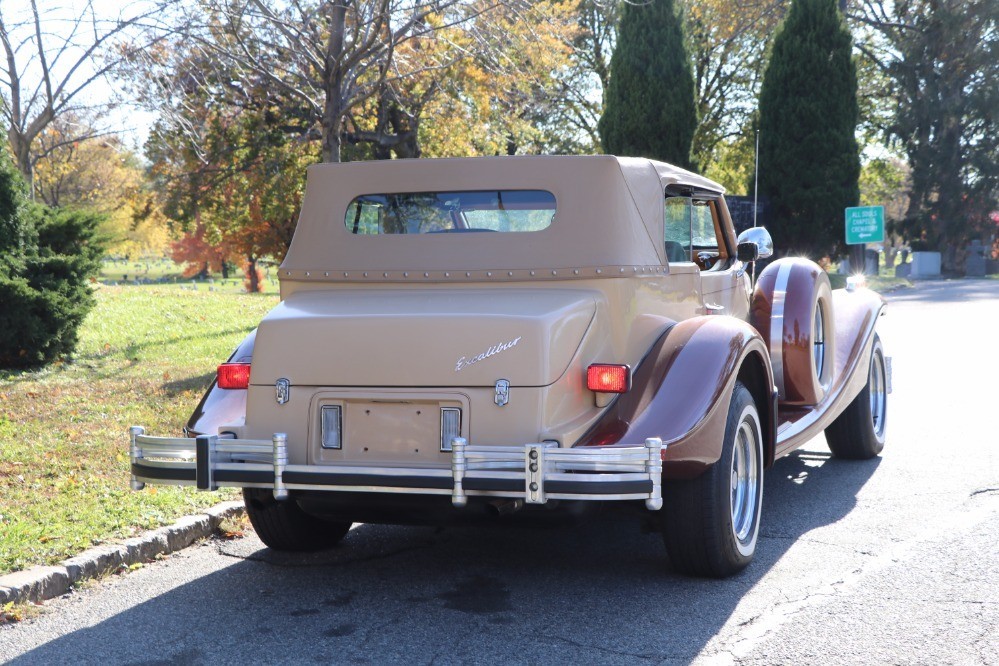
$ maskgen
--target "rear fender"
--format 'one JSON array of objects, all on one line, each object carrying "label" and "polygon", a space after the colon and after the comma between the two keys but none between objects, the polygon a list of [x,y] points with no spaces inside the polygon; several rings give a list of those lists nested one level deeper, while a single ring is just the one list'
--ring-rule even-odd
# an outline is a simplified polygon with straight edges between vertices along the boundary
[{"label": "rear fender", "polygon": [[[245,421],[247,390],[236,390],[222,389],[217,386],[217,379],[214,379],[190,417],[184,431],[186,436],[195,436],[199,434],[219,435],[219,426],[237,424]],[[251,362],[256,336],[256,328],[244,339],[229,358],[227,362]]]},{"label": "rear fender", "polygon": [[775,404],[772,375],[766,346],[759,334],[747,323],[732,317],[702,316],[679,322],[665,332],[634,371],[632,389],[612,403],[598,422],[576,446],[597,446],[613,444],[640,445],[648,438],[659,437],[668,445],[664,455],[664,477],[669,478],[693,478],[720,459],[729,405],[735,381],[742,379],[756,400],[764,430],[766,460],[768,465],[773,459],[775,436]]}]

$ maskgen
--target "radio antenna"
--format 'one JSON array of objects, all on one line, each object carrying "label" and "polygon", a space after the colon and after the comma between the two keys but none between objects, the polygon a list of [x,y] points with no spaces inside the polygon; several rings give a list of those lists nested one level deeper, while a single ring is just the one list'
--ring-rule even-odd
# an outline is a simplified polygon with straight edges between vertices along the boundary
[{"label": "radio antenna", "polygon": [[753,228],[757,227],[758,193],[759,160],[759,131],[757,128],[756,133],[756,140],[754,162],[755,160],[754,191]]}]

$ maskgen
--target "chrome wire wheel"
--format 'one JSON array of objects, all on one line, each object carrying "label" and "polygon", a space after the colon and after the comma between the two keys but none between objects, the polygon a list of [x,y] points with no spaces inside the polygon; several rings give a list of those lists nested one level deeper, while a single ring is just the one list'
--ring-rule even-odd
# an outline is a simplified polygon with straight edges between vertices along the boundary
[{"label": "chrome wire wheel", "polygon": [[885,362],[884,356],[880,348],[876,348],[872,355],[868,386],[869,390],[870,412],[873,432],[879,442],[883,442],[885,437],[887,394],[886,388],[887,384]]},{"label": "chrome wire wheel", "polygon": [[823,308],[820,302],[816,302],[814,315],[813,328],[814,333],[813,344],[813,360],[815,375],[818,381],[822,382],[825,363],[825,341],[824,318]]},{"label": "chrome wire wheel", "polygon": [[732,528],[741,551],[746,550],[752,552],[756,536],[759,514],[761,494],[761,448],[759,424],[754,411],[747,409],[742,415],[736,435],[732,459],[730,488],[731,494],[731,512]]}]

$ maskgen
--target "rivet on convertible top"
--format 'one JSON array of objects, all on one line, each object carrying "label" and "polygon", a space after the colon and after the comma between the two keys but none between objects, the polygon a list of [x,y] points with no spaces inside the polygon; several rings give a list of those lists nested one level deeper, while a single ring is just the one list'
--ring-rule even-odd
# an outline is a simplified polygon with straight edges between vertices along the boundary
[{"label": "rivet on convertible top", "polygon": [[348,272],[344,272],[344,278],[348,278],[349,277],[349,273]]},{"label": "rivet on convertible top", "polygon": [[555,276],[557,275],[557,271],[556,270],[552,270],[552,275]]},{"label": "rivet on convertible top", "polygon": [[466,277],[470,277],[471,275],[471,273],[470,272],[466,272]]},{"label": "rivet on convertible top", "polygon": [[311,277],[311,273],[310,272],[306,272],[305,275],[307,277]]},{"label": "rivet on convertible top", "polygon": [[387,272],[383,272],[383,277],[385,277],[385,278],[389,277],[389,273]]},{"label": "rivet on convertible top", "polygon": [[449,272],[445,272],[445,277],[448,278],[450,277],[450,273]]},{"label": "rivet on convertible top", "polygon": [[368,277],[368,273],[366,272],[364,272],[363,275],[363,277]]},{"label": "rivet on convertible top", "polygon": [[429,273],[427,272],[425,272],[424,275],[425,278],[429,278]]},{"label": "rivet on convertible top", "polygon": [[509,277],[513,277],[514,273],[512,271],[508,271],[508,275]]},{"label": "rivet on convertible top", "polygon": [[600,274],[602,273],[602,269],[598,268],[596,270],[596,274]]},{"label": "rivet on convertible top", "polygon": [[403,275],[404,278],[408,278],[409,277],[409,273],[408,272],[404,272]]},{"label": "rivet on convertible top", "polygon": [[329,272],[325,272],[324,275],[325,277],[329,277]]},{"label": "rivet on convertible top", "polygon": [[492,277],[492,272],[488,272],[486,273],[487,277]]},{"label": "rivet on convertible top", "polygon": [[531,270],[533,271],[530,271],[530,276],[534,276],[536,275],[535,271]]},{"label": "rivet on convertible top", "polygon": [[579,271],[578,269],[574,269],[573,271],[574,275],[579,275]]}]

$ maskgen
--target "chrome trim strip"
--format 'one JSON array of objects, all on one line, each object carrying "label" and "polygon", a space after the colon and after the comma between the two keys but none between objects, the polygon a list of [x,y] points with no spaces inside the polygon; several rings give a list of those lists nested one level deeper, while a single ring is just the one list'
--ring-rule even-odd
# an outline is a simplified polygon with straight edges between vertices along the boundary
[{"label": "chrome trim strip", "polygon": [[784,310],[787,288],[793,264],[785,263],[780,266],[774,288],[770,324],[770,354],[775,384],[780,398],[786,397],[783,367],[783,353],[782,344],[784,324]]}]

